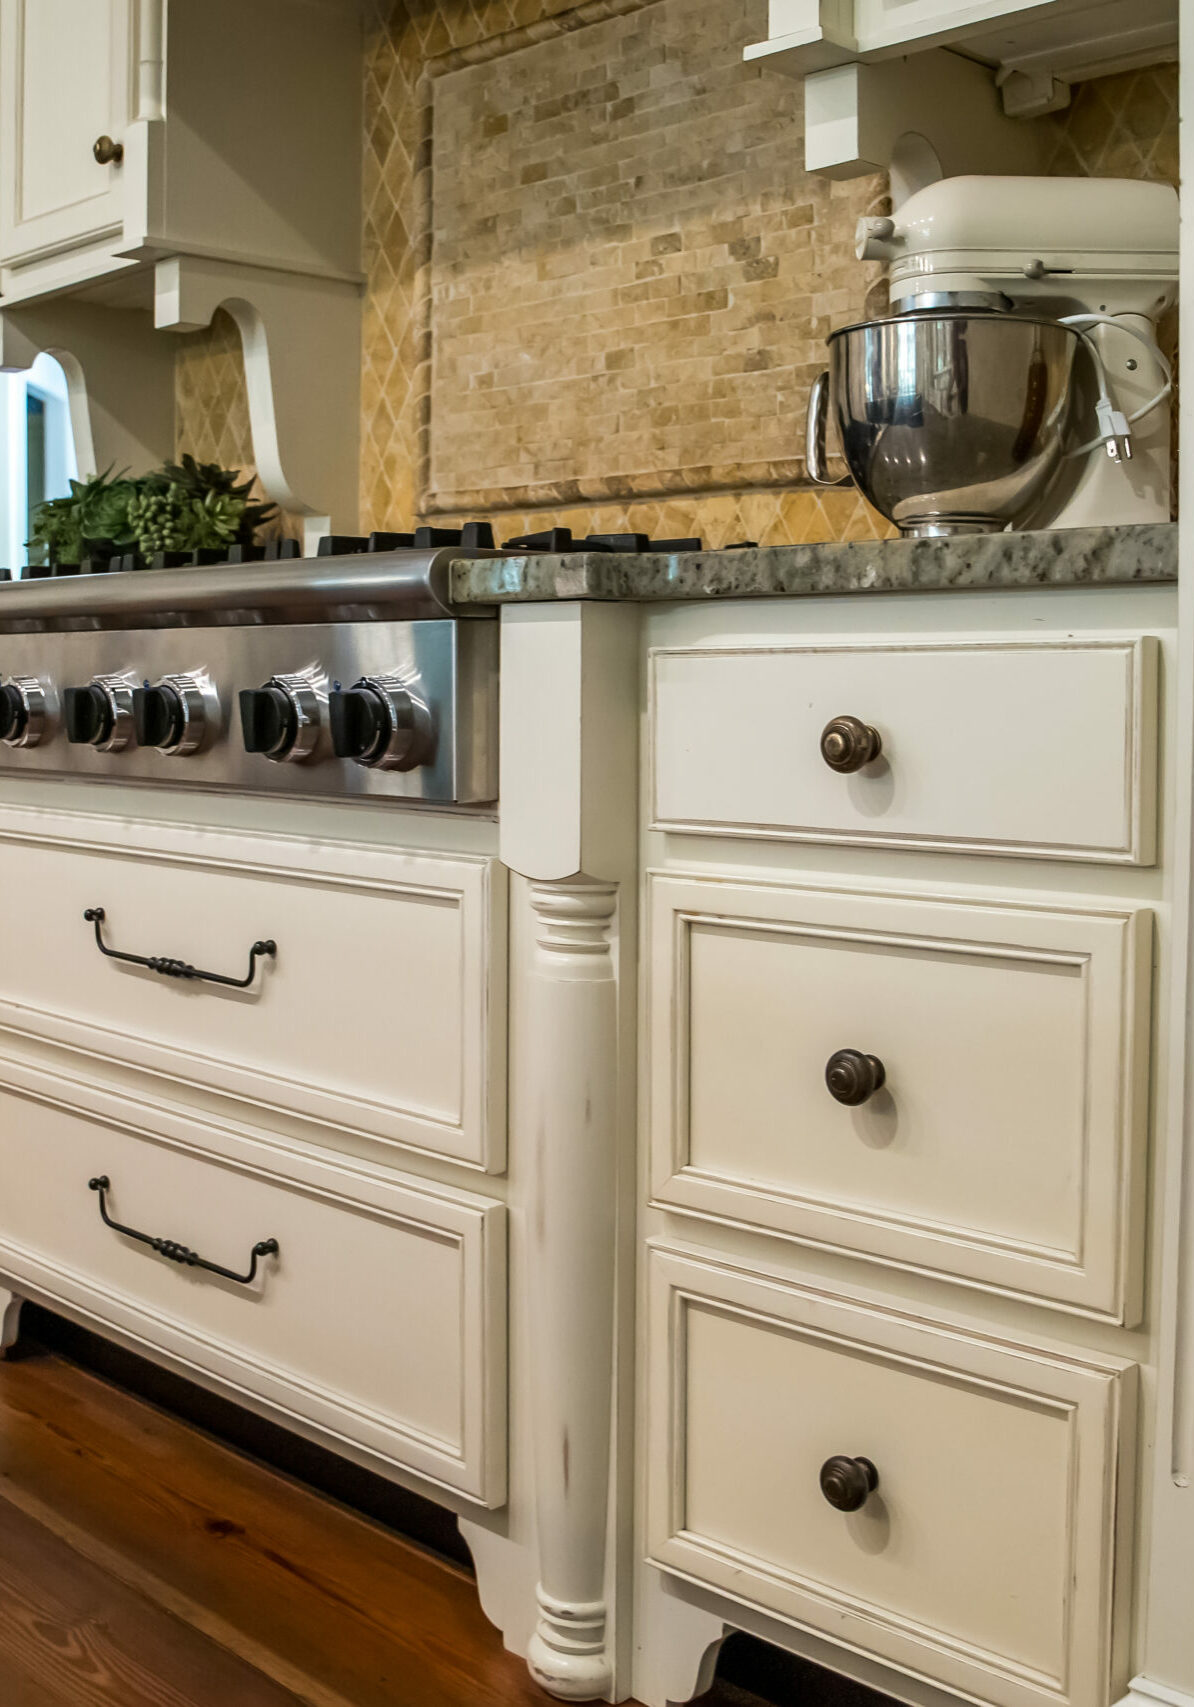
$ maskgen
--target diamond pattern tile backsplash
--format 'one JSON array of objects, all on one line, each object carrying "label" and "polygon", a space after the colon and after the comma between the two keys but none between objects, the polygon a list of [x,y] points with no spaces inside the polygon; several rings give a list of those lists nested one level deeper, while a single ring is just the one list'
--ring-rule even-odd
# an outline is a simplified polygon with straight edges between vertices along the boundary
[{"label": "diamond pattern tile backsplash", "polygon": [[[882,178],[835,183],[802,171],[800,81],[741,64],[741,43],[765,32],[765,0],[727,11],[720,0],[399,0],[370,0],[363,55],[364,121],[361,523],[364,530],[490,514],[501,538],[554,522],[584,531],[638,531],[664,537],[700,534],[712,547],[747,538],[770,544],[882,535],[887,527],[852,490],[809,487],[801,463],[804,401],[828,330],[886,304],[880,276],[852,258],[855,218],[884,205]],[[1038,121],[1047,169],[1057,175],[1130,176],[1177,182],[1177,74],[1167,65],[1082,84],[1065,112]],[[252,450],[237,332],[225,316],[183,342],[176,368],[177,449],[251,470]]]}]

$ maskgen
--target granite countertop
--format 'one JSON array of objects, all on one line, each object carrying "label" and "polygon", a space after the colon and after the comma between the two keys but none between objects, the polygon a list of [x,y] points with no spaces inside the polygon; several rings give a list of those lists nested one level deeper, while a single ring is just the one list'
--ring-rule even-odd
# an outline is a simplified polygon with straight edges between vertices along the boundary
[{"label": "granite countertop", "polygon": [[969,590],[1172,582],[1177,578],[1177,526],[1169,523],[916,539],[818,543],[796,546],[682,553],[526,555],[455,561],[452,567],[452,599],[459,605],[582,599],[652,601],[831,595],[868,592]]}]

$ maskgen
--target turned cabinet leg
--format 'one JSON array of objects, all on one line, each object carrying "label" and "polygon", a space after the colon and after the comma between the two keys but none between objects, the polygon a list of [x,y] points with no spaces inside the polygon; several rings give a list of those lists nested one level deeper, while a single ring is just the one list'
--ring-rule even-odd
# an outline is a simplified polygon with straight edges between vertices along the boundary
[{"label": "turned cabinet leg", "polygon": [[535,1184],[528,1227],[528,1279],[535,1488],[540,1567],[537,1625],[526,1654],[531,1675],[550,1694],[573,1701],[606,1697],[612,1689],[605,1592],[614,1328],[617,1045],[616,1041],[616,981],[609,936],[617,895],[615,885],[571,881],[530,887],[537,941],[528,1001],[532,1093],[528,1113]]},{"label": "turned cabinet leg", "polygon": [[19,1331],[19,1320],[23,1299],[6,1289],[0,1288],[0,1358],[4,1357],[17,1340]]}]

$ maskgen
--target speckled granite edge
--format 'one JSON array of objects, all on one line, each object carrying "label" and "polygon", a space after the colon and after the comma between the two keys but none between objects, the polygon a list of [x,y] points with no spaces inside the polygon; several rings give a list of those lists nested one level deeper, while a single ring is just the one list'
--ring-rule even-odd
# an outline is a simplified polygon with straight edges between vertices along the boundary
[{"label": "speckled granite edge", "polygon": [[677,554],[616,554],[522,555],[452,563],[452,599],[458,605],[559,600],[652,601],[807,596],[868,592],[972,590],[1168,582],[1177,577],[1177,524],[1152,524],[929,539],[900,539]]}]

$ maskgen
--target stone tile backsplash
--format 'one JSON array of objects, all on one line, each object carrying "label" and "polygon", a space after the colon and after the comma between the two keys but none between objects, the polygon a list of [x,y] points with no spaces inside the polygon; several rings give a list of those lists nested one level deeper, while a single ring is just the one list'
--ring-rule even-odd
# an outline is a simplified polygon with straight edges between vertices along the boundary
[{"label": "stone tile backsplash", "polygon": [[[828,330],[886,305],[879,273],[853,258],[855,218],[882,205],[887,185],[878,176],[837,183],[802,171],[802,82],[741,64],[741,43],[765,32],[765,0],[727,9],[719,0],[586,0],[578,7],[537,0],[374,0],[365,43],[361,528],[487,514],[507,536],[554,521],[586,530],[703,536],[710,546],[748,538],[767,544],[872,536],[887,529],[853,491],[809,488],[802,473],[803,411]],[[1144,176],[1177,182],[1176,68],[1161,67],[1081,85],[1066,112],[1039,122],[1048,170],[1061,174]],[[183,342],[176,373],[177,447],[251,468],[252,456],[236,332],[225,318]]]}]

